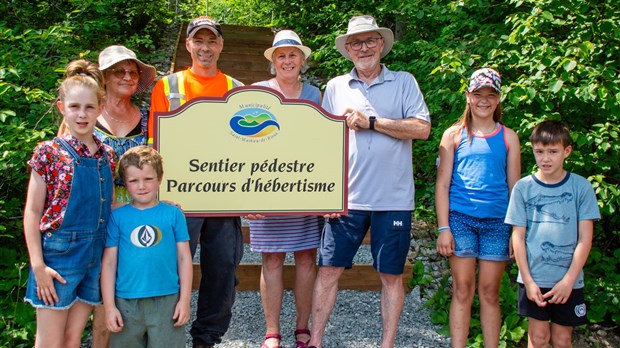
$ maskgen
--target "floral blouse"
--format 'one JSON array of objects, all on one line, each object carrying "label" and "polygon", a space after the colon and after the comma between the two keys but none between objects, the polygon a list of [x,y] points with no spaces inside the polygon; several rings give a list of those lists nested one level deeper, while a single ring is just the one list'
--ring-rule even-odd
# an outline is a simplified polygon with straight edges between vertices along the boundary
[{"label": "floral blouse", "polygon": [[[129,134],[123,137],[115,136],[98,122],[93,132],[95,136],[105,144],[111,146],[115,153],[118,159],[129,149],[133,147],[146,144],[147,140],[148,117],[149,115],[148,110],[141,108],[140,110],[141,120]],[[123,182],[117,174],[114,181],[115,191],[115,198],[116,202],[124,203],[132,201],[131,197],[128,192]]]},{"label": "floral blouse", "polygon": [[[61,226],[68,203],[74,169],[71,156],[62,146],[53,140],[50,140],[39,143],[35,149],[32,157],[27,163],[32,169],[41,176],[47,185],[47,194],[44,206],[44,211],[40,221],[39,227],[41,232],[45,232],[49,230],[56,230]],[[101,158],[107,156],[113,174],[115,170],[115,157],[114,152],[111,147],[105,145],[95,137],[94,138],[97,145],[97,151],[92,155],[87,146],[76,138],[68,134],[62,138],[76,150],[77,154],[82,157],[88,157]]]}]

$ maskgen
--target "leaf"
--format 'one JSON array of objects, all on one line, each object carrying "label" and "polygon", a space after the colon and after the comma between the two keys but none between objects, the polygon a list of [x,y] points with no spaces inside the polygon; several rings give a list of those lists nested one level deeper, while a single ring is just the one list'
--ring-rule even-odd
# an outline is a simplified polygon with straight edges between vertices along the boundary
[{"label": "leaf", "polygon": [[566,62],[565,62],[563,66],[566,71],[569,72],[573,70],[577,65],[577,62],[574,60],[570,60]]},{"label": "leaf", "polygon": [[541,16],[545,19],[549,21],[553,21],[554,17],[553,16],[550,12],[546,11],[543,11],[541,14]]},{"label": "leaf", "polygon": [[612,146],[608,143],[602,143],[600,146],[601,150],[605,151],[605,152],[609,150],[611,147]]},{"label": "leaf", "polygon": [[557,79],[550,84],[549,88],[551,92],[555,94],[555,93],[559,92],[565,82],[560,79]]}]

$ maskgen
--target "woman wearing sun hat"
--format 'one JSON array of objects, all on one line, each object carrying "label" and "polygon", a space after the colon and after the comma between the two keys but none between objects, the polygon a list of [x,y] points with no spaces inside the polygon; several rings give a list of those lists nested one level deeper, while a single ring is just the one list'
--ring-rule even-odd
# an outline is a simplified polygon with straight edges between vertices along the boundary
[{"label": "woman wearing sun hat", "polygon": [[[296,272],[294,291],[296,310],[296,329],[294,333],[297,348],[305,348],[310,338],[308,325],[311,307],[312,291],[316,274],[316,250],[319,245],[320,233],[317,216],[251,216],[250,227],[251,247],[253,251],[262,253],[262,268],[260,284],[262,301],[266,324],[265,340],[260,348],[280,347],[280,314],[282,305],[283,289],[282,275],[284,260],[287,252],[294,252]],[[307,69],[306,59],[311,55],[311,49],[303,45],[298,35],[290,30],[281,30],[275,36],[272,47],[264,51],[265,58],[270,61],[270,68],[274,78],[254,84],[271,88],[279,92],[289,99],[304,99],[320,105],[321,97],[319,89],[301,80],[301,73]]]},{"label": "woman wearing sun hat", "polygon": [[[99,67],[105,78],[104,86],[106,94],[104,110],[98,118],[94,133],[100,140],[114,149],[115,153],[119,157],[128,149],[135,146],[147,144],[148,109],[136,106],[131,99],[134,95],[147,91],[156,77],[156,69],[152,66],[144,63],[138,59],[133,51],[121,45],[113,45],[102,50],[99,55]],[[122,203],[130,202],[130,198],[125,189],[122,181],[118,180],[115,183],[115,201]],[[65,125],[61,124],[58,130],[58,135],[64,134],[67,130]]]},{"label": "woman wearing sun hat", "polygon": [[[106,96],[103,110],[97,121],[94,131],[95,136],[104,143],[112,147],[119,158],[127,150],[132,147],[146,144],[147,139],[148,109],[136,105],[131,101],[132,96],[147,91],[155,79],[156,69],[152,66],[144,63],[138,59],[133,51],[121,45],[113,45],[106,48],[100,52],[98,61],[100,69],[104,76]],[[93,324],[93,348],[108,347],[110,334],[105,325],[105,313],[102,306],[96,306]],[[114,186],[115,198],[115,204],[129,203],[131,199],[121,179],[116,177]]]},{"label": "woman wearing sun hat", "polygon": [[[113,45],[102,50],[99,55],[99,69],[103,72],[105,80],[106,100],[102,114],[98,118],[94,134],[105,143],[111,146],[119,157],[127,150],[132,147],[146,144],[148,113],[148,109],[139,107],[132,102],[132,96],[147,91],[155,79],[156,71],[154,67],[144,63],[138,59],[133,51],[121,45]],[[129,202],[130,198],[121,180],[116,180],[115,185],[115,196],[117,202]]]}]

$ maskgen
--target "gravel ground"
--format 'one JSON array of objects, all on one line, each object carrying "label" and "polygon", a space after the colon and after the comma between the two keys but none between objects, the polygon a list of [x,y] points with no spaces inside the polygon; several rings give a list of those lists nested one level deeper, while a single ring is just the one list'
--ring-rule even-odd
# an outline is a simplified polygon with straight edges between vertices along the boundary
[{"label": "gravel ground", "polygon": [[[381,328],[381,321],[379,309],[380,293],[343,290],[338,293],[336,305],[330,319],[324,338],[325,347],[334,348],[357,347],[355,348],[378,347],[380,342]],[[226,348],[259,347],[265,332],[265,324],[259,292],[253,291],[237,292],[231,326],[219,347]],[[430,322],[429,312],[424,308],[417,288],[406,295],[396,341],[395,348],[426,347],[449,347],[449,340],[435,332],[439,328]],[[294,339],[293,335],[295,319],[293,295],[291,291],[285,291],[281,316],[283,338],[282,347],[294,347]],[[355,259],[355,263],[371,263],[369,246],[362,246]],[[260,254],[253,252],[246,246],[242,263],[260,263]],[[194,310],[198,291],[193,291],[192,307]],[[285,262],[292,263],[292,256],[288,254]],[[191,338],[188,333],[187,347],[191,347]]]}]

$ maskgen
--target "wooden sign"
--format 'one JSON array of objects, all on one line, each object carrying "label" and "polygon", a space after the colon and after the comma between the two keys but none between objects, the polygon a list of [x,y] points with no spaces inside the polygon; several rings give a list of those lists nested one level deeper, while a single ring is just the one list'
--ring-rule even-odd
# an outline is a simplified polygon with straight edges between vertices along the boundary
[{"label": "wooden sign", "polygon": [[347,212],[348,132],[344,117],[331,115],[312,102],[286,99],[279,93],[266,87],[246,86],[231,90],[222,98],[195,98],[173,112],[155,114],[154,146],[164,158],[164,176],[159,191],[160,199],[178,202],[188,216],[235,216],[251,214],[274,215],[318,215]]}]

